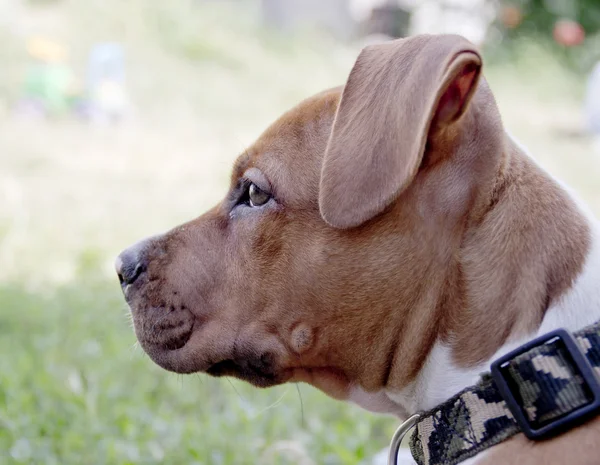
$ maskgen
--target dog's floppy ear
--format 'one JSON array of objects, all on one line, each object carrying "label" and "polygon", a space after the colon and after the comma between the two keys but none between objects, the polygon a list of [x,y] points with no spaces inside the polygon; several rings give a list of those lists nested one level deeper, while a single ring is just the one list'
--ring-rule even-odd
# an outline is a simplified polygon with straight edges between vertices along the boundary
[{"label": "dog's floppy ear", "polygon": [[436,36],[418,36],[367,47],[361,52],[347,80],[337,112],[323,162],[320,185],[319,204],[322,218],[333,227],[348,228],[357,226],[378,214],[395,200],[414,178],[420,166],[429,132],[454,123],[465,111],[477,85],[481,67],[481,58],[473,44],[460,36],[440,35]]}]

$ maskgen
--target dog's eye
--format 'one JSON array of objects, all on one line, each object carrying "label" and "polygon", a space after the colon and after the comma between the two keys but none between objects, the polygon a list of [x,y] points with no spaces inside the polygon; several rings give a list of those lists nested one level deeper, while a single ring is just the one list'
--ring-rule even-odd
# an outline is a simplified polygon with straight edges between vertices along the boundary
[{"label": "dog's eye", "polygon": [[250,183],[248,190],[248,198],[250,206],[255,207],[261,206],[265,204],[270,200],[271,196],[266,192],[257,187],[254,183]]}]

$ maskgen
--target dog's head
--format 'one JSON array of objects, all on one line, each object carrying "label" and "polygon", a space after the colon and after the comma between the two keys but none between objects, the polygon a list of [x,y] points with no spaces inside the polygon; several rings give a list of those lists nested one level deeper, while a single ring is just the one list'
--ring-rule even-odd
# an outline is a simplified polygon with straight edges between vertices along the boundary
[{"label": "dog's head", "polygon": [[444,323],[438,297],[448,282],[447,269],[466,223],[472,220],[481,187],[491,185],[498,162],[494,154],[504,138],[495,105],[484,80],[479,80],[482,59],[470,43],[457,36],[421,36],[368,47],[359,56],[344,87],[320,93],[283,115],[235,163],[227,196],[221,203],[195,220],[125,250],[117,260],[117,270],[134,319],[136,333],[144,350],[162,367],[180,373],[198,372],[235,376],[263,387],[290,381],[307,381],[337,398],[347,398],[353,385],[372,392],[390,384],[401,385],[415,376]]}]

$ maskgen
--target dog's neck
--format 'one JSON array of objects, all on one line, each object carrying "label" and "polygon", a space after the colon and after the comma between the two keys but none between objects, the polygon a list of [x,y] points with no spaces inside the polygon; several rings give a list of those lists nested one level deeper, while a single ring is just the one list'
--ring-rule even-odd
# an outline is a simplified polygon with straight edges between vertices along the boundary
[{"label": "dog's neck", "polygon": [[[432,408],[468,386],[476,383],[481,373],[489,371],[490,363],[495,359],[527,341],[537,336],[558,328],[564,328],[573,331],[600,320],[600,286],[596,283],[600,272],[600,225],[587,210],[562,188],[561,192],[572,201],[572,211],[565,212],[564,222],[573,221],[574,215],[589,226],[589,240],[581,268],[568,288],[555,295],[547,297],[547,303],[539,323],[532,326],[526,323],[532,319],[514,320],[509,334],[493,354],[475,363],[465,363],[457,353],[457,345],[469,340],[481,340],[504,328],[496,322],[497,314],[489,311],[487,325],[479,326],[479,334],[472,333],[473,328],[454,328],[452,334],[440,335],[432,347],[421,370],[413,381],[399,389],[393,386],[386,386],[385,397],[393,402],[396,408],[387,410],[401,416]],[[519,281],[515,281],[512,291],[516,294],[510,301],[517,302],[521,301],[517,293],[528,292]],[[519,149],[521,156],[527,158],[526,163],[537,169],[541,169]],[[539,272],[545,275],[539,280],[547,279],[552,272],[546,269]],[[537,309],[520,308],[520,312],[531,312],[534,316]],[[483,310],[475,307],[466,309],[466,313]],[[566,229],[577,226],[567,224]],[[470,330],[471,334],[460,331]],[[509,143],[515,143],[508,137]],[[533,214],[531,211],[522,214]]]},{"label": "dog's neck", "polygon": [[[353,369],[349,378],[355,380],[347,399],[369,410],[392,413],[401,417],[435,406],[476,381],[480,373],[487,371],[492,360],[539,334],[561,327],[574,330],[600,319],[600,289],[595,282],[600,274],[600,229],[595,221],[562,186],[540,167],[505,133],[496,106],[484,81],[473,98],[470,109],[455,126],[431,129],[424,160],[417,176],[387,214],[396,216],[397,234],[390,234],[388,222],[373,222],[371,228],[384,224],[394,250],[402,250],[402,259],[393,261],[388,273],[398,278],[394,281],[377,280],[378,291],[389,297],[373,301],[370,313],[382,339],[369,363],[357,363],[354,341],[372,338],[372,325],[355,324],[355,333],[343,335],[348,348],[337,353],[339,365]],[[360,308],[347,314],[362,315]]]}]

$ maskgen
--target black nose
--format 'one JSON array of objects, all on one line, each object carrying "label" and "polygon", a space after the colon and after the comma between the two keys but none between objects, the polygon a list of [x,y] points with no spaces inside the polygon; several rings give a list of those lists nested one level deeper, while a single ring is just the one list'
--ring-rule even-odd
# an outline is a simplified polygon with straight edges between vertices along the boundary
[{"label": "black nose", "polygon": [[146,241],[142,241],[123,251],[117,258],[115,264],[116,271],[118,275],[119,280],[122,285],[129,285],[136,281],[146,270],[147,264],[145,256]]}]

